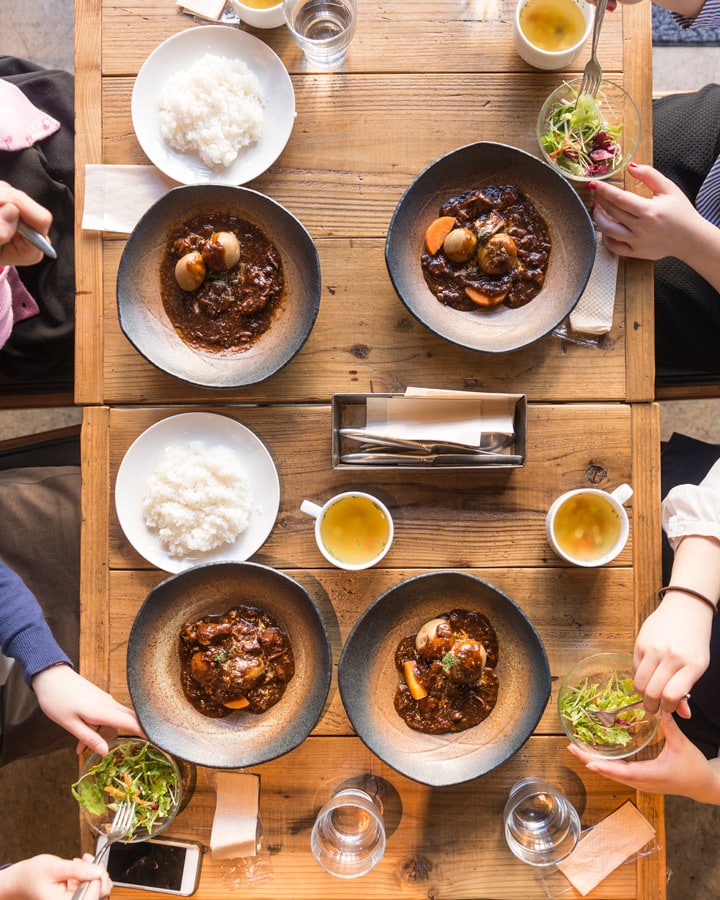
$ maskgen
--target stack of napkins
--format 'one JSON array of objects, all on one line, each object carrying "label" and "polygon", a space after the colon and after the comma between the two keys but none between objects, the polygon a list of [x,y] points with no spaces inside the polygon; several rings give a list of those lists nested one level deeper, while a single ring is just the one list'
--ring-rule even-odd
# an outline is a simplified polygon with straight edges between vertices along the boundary
[{"label": "stack of napkins", "polygon": [[260,781],[256,775],[234,772],[217,772],[214,779],[217,798],[211,833],[210,844],[213,859],[221,860],[255,856],[257,849],[259,814],[259,803]]},{"label": "stack of napkins", "polygon": [[[368,396],[366,402],[366,423],[365,430],[376,435],[385,435],[396,438],[425,441],[449,441],[479,447],[483,433],[493,433],[513,436],[515,399],[504,395],[486,396],[481,398],[471,392],[453,391],[407,387],[404,397],[380,397]],[[438,403],[443,398],[453,401],[446,403]]]}]

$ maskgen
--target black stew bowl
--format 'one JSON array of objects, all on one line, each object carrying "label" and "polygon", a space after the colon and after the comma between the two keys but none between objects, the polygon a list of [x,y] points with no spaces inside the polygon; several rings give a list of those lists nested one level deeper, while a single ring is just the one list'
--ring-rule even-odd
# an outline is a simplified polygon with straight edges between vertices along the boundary
[{"label": "black stew bowl", "polygon": [[[117,308],[122,331],[142,356],[159,369],[184,381],[207,388],[238,388],[262,382],[277,372],[291,360],[303,346],[313,327],[319,307],[321,286],[319,258],[312,238],[301,223],[281,205],[264,195],[248,188],[216,184],[178,186],[156,202],[141,218],[130,235],[120,260],[117,282]],[[275,312],[269,328],[247,350],[215,352],[195,349],[181,339],[165,311],[160,292],[160,267],[169,234],[175,227],[200,215],[214,213],[231,213],[258,226],[279,251],[284,268],[286,288],[280,308]]]},{"label": "black stew bowl", "polygon": [[[521,349],[550,333],[572,310],[583,293],[595,260],[596,240],[591,219],[575,189],[551,166],[525,151],[499,143],[479,142],[462,147],[445,155],[425,169],[406,190],[393,215],[386,240],[386,265],[395,290],[409,311],[423,324],[437,335],[459,346],[488,353],[502,353]],[[543,289],[531,302],[515,310],[502,305],[490,309],[459,311],[440,303],[431,292],[424,279],[420,261],[426,229],[439,214],[439,208],[445,201],[468,190],[503,184],[515,185],[530,198],[548,225],[551,239],[550,259]]]},{"label": "black stew bowl", "polygon": [[[530,737],[548,702],[551,687],[549,666],[542,640],[529,620],[511,598],[479,578],[455,570],[418,575],[402,582],[379,597],[358,620],[344,646],[338,667],[338,686],[353,729],[372,752],[401,774],[429,786],[446,786],[462,783],[486,774],[510,758]],[[394,709],[393,698],[402,677],[393,663],[398,642],[431,619],[455,607],[485,613],[496,632],[499,648],[498,667],[499,689],[497,705],[487,718],[476,726],[456,734],[430,735],[410,729]]]},{"label": "black stew bowl", "polygon": [[[310,733],[320,717],[331,685],[332,659],[329,639],[321,613],[307,591],[290,577],[272,568],[249,562],[220,562],[197,566],[166,579],[151,590],[133,622],[127,649],[127,674],[129,690],[138,718],[148,738],[168,753],[192,763],[212,768],[238,768],[256,765],[281,756],[298,746]],[[185,696],[180,682],[179,633],[184,623],[212,613],[222,614],[237,605],[255,606],[269,613],[288,634],[295,660],[295,673],[280,701],[260,715],[239,711],[219,720],[200,714]]]}]

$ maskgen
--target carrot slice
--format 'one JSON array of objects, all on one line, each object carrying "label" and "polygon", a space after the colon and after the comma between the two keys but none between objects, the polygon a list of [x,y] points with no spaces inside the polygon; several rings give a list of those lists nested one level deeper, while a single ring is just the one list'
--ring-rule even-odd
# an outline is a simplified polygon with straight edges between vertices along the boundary
[{"label": "carrot slice", "polygon": [[233,709],[241,709],[249,706],[249,700],[244,697],[240,697],[230,701],[228,701],[223,704],[226,708]]},{"label": "carrot slice", "polygon": [[420,700],[427,696],[427,691],[420,682],[417,677],[414,660],[406,660],[403,665],[404,676],[411,695],[416,700]]},{"label": "carrot slice", "polygon": [[452,230],[457,220],[451,216],[442,216],[433,221],[428,227],[425,234],[425,242],[426,248],[431,255],[435,255],[441,247],[447,234]]},{"label": "carrot slice", "polygon": [[504,299],[507,293],[507,292],[492,297],[488,295],[484,294],[469,286],[465,288],[465,293],[471,301],[480,306],[487,307],[492,307],[501,303]]}]

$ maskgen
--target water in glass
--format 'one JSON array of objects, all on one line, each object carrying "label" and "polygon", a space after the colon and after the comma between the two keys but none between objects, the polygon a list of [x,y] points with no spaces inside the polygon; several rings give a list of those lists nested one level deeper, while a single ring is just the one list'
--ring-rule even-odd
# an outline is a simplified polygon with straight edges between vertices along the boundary
[{"label": "water in glass", "polygon": [[577,843],[580,831],[580,822],[577,812],[562,792],[539,779],[529,778],[520,780],[511,789],[505,809],[505,837],[511,851],[521,860],[531,865],[546,866],[555,864],[568,856]]},{"label": "water in glass", "polygon": [[284,7],[286,22],[297,44],[303,51],[308,61],[319,67],[328,69],[338,67],[344,60],[355,29],[356,0],[285,0]]},{"label": "water in glass", "polygon": [[348,789],[335,795],[319,812],[311,836],[311,849],[317,861],[325,870],[338,877],[351,878],[364,875],[377,865],[383,855],[385,843],[385,835],[381,812],[371,797],[363,791]]}]

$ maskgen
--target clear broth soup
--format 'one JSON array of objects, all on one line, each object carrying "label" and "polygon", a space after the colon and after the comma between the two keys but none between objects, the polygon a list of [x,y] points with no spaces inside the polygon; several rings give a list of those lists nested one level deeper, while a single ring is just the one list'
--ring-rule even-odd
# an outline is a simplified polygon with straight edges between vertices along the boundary
[{"label": "clear broth soup", "polygon": [[328,508],[323,517],[320,528],[320,534],[324,547],[330,555],[342,563],[350,565],[362,565],[378,557],[386,547],[390,534],[389,522],[383,510],[373,502],[365,497],[350,496],[341,499]]},{"label": "clear broth soup", "polygon": [[582,39],[586,26],[585,18],[581,9],[573,0],[530,0],[520,11],[520,26],[527,40],[539,49],[548,52],[559,52],[577,45]]},{"label": "clear broth soup", "polygon": [[588,562],[602,558],[616,546],[621,534],[621,521],[617,512],[610,502],[602,496],[594,494],[579,494],[571,497],[562,504],[555,515],[553,530],[556,542],[565,554],[573,559]]}]

